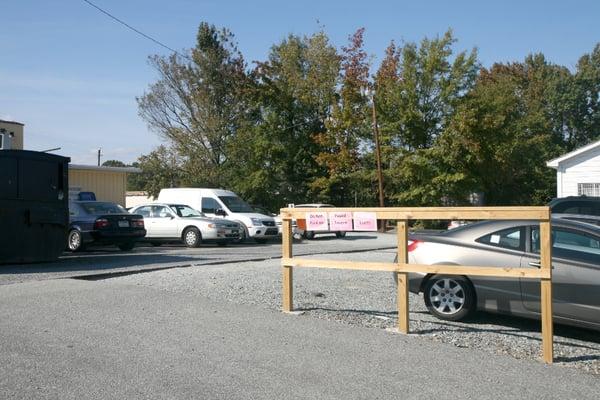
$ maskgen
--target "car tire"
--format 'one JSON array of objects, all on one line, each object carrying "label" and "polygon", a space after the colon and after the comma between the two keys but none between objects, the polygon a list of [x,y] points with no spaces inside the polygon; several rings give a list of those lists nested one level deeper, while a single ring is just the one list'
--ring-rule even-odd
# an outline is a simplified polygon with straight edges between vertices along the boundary
[{"label": "car tire", "polygon": [[268,240],[269,239],[261,238],[255,238],[255,242],[259,244],[266,244]]},{"label": "car tire", "polygon": [[336,232],[336,234],[335,234],[337,238],[344,238],[346,236],[346,232],[343,232],[339,231],[341,232]]},{"label": "car tire", "polygon": [[126,243],[122,243],[118,244],[118,248],[123,251],[128,251],[132,250],[135,246],[135,242],[124,242]]},{"label": "car tire", "polygon": [[69,250],[73,252],[82,251],[84,248],[82,233],[78,230],[77,229],[73,229],[68,233],[67,242],[67,247]]},{"label": "car tire", "polygon": [[245,228],[242,226],[240,231],[240,235],[239,238],[234,239],[232,242],[236,244],[240,244],[242,243],[246,240],[246,236],[247,237]]},{"label": "car tire", "polygon": [[199,247],[202,241],[201,234],[199,230],[195,227],[191,227],[184,230],[182,237],[184,243],[187,247],[194,248]]},{"label": "car tire", "polygon": [[313,231],[305,231],[304,233],[304,237],[309,240],[310,240],[314,239],[315,235],[315,232]]},{"label": "car tire", "polygon": [[431,314],[440,319],[454,321],[464,320],[476,310],[476,296],[475,291],[471,283],[466,277],[458,276],[435,275],[426,281],[423,293],[425,304]]}]

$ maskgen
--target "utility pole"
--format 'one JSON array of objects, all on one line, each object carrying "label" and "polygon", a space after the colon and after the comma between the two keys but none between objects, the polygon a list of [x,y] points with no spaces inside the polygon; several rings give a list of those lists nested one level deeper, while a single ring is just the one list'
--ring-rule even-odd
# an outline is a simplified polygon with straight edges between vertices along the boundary
[{"label": "utility pole", "polygon": [[101,159],[102,151],[101,153],[102,149],[100,148],[99,147],[97,154],[97,165],[100,166],[101,164]]},{"label": "utility pole", "polygon": [[[379,207],[385,207],[384,201],[383,180],[381,162],[381,154],[379,138],[379,133],[377,121],[376,108],[374,93],[372,93],[371,96],[372,113],[373,125],[375,148],[376,157],[377,177],[378,181],[379,203]],[[380,220],[380,232],[385,232],[386,228],[386,220]]]}]

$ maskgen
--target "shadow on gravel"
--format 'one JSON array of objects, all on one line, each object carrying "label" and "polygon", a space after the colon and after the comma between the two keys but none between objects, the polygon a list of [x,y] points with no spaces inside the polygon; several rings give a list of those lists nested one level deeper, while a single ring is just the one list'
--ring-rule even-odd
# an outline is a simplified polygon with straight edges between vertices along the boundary
[{"label": "shadow on gravel", "polygon": [[203,260],[198,257],[152,254],[121,253],[111,252],[107,258],[106,253],[98,254],[92,254],[81,256],[74,258],[63,258],[56,262],[49,263],[29,264],[0,266],[0,274],[28,274],[57,272],[80,271],[100,271],[104,270],[137,267],[142,267],[146,265],[168,263],[179,263],[184,264],[193,261],[197,262]]},{"label": "shadow on gravel", "polygon": [[[479,312],[467,322],[456,322],[437,320],[419,321],[438,326],[437,328],[423,329],[411,329],[411,333],[425,335],[450,331],[468,333],[493,333],[532,340],[540,343],[542,339],[536,335],[540,332],[540,321],[510,316]],[[600,347],[594,344],[600,344],[600,336],[596,331],[562,325],[554,325],[554,343],[567,346],[591,350],[600,351]],[[386,312],[374,310],[338,309],[319,307],[296,308],[297,311],[317,311],[359,314],[387,318],[397,320],[397,311]],[[574,357],[555,357],[556,361],[567,363],[571,362],[600,360],[600,355],[587,355]],[[417,314],[430,315],[427,311],[414,311],[410,314]],[[575,341],[589,342],[589,346]],[[410,322],[418,322],[412,318]],[[497,327],[488,327],[493,324]]]}]

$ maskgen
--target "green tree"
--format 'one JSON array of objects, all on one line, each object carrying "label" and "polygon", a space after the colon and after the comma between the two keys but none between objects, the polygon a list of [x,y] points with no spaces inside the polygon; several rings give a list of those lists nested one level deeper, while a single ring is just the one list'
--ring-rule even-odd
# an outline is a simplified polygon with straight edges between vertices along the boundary
[{"label": "green tree", "polygon": [[182,159],[182,167],[190,178],[199,177],[198,185],[219,186],[225,184],[222,175],[222,167],[227,159],[226,149],[228,141],[234,137],[246,119],[248,110],[245,98],[248,82],[243,57],[236,47],[232,33],[225,29],[219,30],[214,26],[206,23],[201,23],[198,30],[196,47],[191,50],[191,57],[174,55],[168,57],[152,56],[150,62],[160,75],[158,81],[150,86],[149,90],[138,99],[139,113],[152,129],[168,140],[170,145]]},{"label": "green tree", "polygon": [[130,190],[145,190],[150,196],[157,197],[161,189],[189,185],[190,180],[183,167],[183,163],[181,158],[174,149],[161,145],[149,154],[141,156],[134,165],[142,170],[140,174],[132,174],[135,184],[135,189],[130,186]]},{"label": "green tree", "polygon": [[316,193],[317,197],[323,201],[341,205],[352,204],[352,193],[356,193],[358,176],[362,169],[359,147],[370,132],[368,124],[369,118],[366,99],[362,92],[369,87],[369,65],[366,52],[363,47],[364,28],[360,28],[350,37],[348,46],[342,47],[341,64],[341,83],[339,93],[339,99],[331,104],[331,115],[327,118],[324,131],[314,135],[314,139],[320,146],[320,150],[315,159],[325,169],[326,174],[316,177],[310,186]]},{"label": "green tree", "polygon": [[253,201],[275,209],[292,202],[316,201],[309,183],[326,172],[314,159],[321,147],[313,140],[314,135],[325,131],[325,122],[330,114],[330,107],[334,100],[339,73],[339,56],[324,32],[318,32],[308,37],[291,35],[272,48],[266,62],[258,63],[252,75],[255,81],[253,94],[255,109],[259,110],[257,122],[240,131],[229,147],[231,156],[227,164],[227,172],[233,187],[243,196]]}]

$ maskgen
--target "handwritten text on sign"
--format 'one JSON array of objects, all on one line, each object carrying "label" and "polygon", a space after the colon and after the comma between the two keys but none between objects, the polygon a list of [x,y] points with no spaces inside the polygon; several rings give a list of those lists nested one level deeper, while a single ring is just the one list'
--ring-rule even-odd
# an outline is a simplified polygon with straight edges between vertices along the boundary
[{"label": "handwritten text on sign", "polygon": [[352,231],[353,227],[353,221],[351,212],[330,212],[329,215],[330,231]]},{"label": "handwritten text on sign", "polygon": [[306,230],[311,231],[328,231],[328,222],[327,213],[323,212],[310,212],[306,214]]},{"label": "handwritten text on sign", "polygon": [[377,222],[376,213],[372,212],[354,212],[354,230],[361,231],[377,231]]}]

